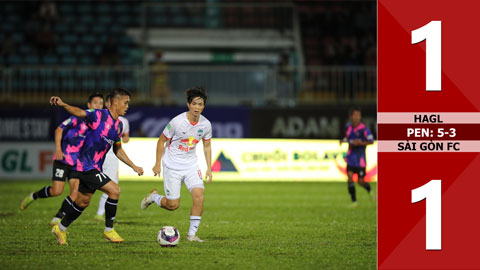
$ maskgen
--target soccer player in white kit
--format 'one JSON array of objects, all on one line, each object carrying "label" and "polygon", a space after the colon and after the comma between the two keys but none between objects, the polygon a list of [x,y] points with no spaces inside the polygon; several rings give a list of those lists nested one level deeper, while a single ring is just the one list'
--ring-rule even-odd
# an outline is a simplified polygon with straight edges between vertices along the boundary
[{"label": "soccer player in white kit", "polygon": [[[212,182],[211,145],[212,129],[210,121],[201,114],[204,108],[207,97],[203,88],[199,87],[186,89],[188,111],[181,114],[172,119],[164,130],[157,143],[156,160],[153,170],[155,176],[160,176],[162,163],[163,167],[164,187],[165,196],[159,195],[155,189],[144,198],[141,203],[141,209],[145,209],[154,202],[159,206],[165,209],[172,211],[179,207],[181,185],[183,181],[192,195],[193,203],[190,215],[190,226],[187,238],[188,241],[205,242],[195,235],[200,224],[203,210],[204,192],[204,185],[201,172],[197,164],[196,145],[202,139],[204,149],[204,153],[207,165],[206,178],[207,183]],[[165,150],[165,143],[168,145]]]},{"label": "soccer player in white kit", "polygon": [[[113,147],[107,152],[104,163],[102,167],[103,173],[110,177],[111,180],[118,184],[118,180],[119,176],[118,174],[119,166],[119,161],[114,152],[113,151]],[[96,216],[94,218],[95,220],[100,221],[104,221],[105,207],[105,203],[109,196],[103,192],[100,198]],[[129,139],[130,139],[129,134],[129,123],[127,119],[122,116],[118,116],[123,125],[122,143],[128,143]],[[106,96],[105,106],[109,109],[111,104],[111,95]]]}]

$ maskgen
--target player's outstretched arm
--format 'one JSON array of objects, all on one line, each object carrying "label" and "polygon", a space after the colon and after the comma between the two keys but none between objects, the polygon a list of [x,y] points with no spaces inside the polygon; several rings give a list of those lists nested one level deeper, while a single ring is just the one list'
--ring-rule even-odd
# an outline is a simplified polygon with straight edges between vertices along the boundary
[{"label": "player's outstretched arm", "polygon": [[60,97],[56,96],[52,96],[50,99],[50,104],[53,106],[57,106],[62,107],[69,113],[77,117],[84,118],[86,117],[86,113],[84,110],[74,106],[71,106],[63,102]]},{"label": "player's outstretched arm", "polygon": [[61,143],[63,135],[63,130],[61,127],[57,127],[55,131],[55,144],[56,148],[55,157],[56,160],[63,160],[64,156],[64,154],[62,151],[61,147]]},{"label": "player's outstretched arm", "polygon": [[163,133],[162,134],[157,142],[156,157],[156,161],[154,167],[152,168],[154,175],[160,177],[161,169],[161,162],[164,149],[167,139]]},{"label": "player's outstretched arm", "polygon": [[119,160],[120,160],[133,169],[139,176],[143,175],[144,172],[142,167],[139,167],[134,164],[129,158],[121,146],[121,145],[119,142],[118,144],[114,144],[114,152]]},{"label": "player's outstretched arm", "polygon": [[212,180],[212,172],[211,153],[211,141],[210,139],[208,140],[203,140],[204,152],[205,157],[207,165],[207,170],[205,174],[207,183],[210,183]]}]

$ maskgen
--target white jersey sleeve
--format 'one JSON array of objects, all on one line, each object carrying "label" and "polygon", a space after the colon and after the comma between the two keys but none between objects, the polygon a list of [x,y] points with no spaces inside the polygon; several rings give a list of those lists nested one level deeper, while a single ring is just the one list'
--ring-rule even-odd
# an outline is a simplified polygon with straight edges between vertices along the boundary
[{"label": "white jersey sleeve", "polygon": [[174,118],[168,123],[163,132],[163,133],[167,139],[172,139],[175,134],[176,125],[179,125],[176,122],[177,118]]},{"label": "white jersey sleeve", "polygon": [[131,132],[130,131],[129,126],[129,122],[127,118],[120,116],[119,118],[121,121],[123,125],[123,134]]},{"label": "white jersey sleeve", "polygon": [[212,129],[210,121],[209,121],[205,118],[206,121],[205,126],[206,128],[205,133],[203,137],[203,140],[210,140],[212,137]]}]

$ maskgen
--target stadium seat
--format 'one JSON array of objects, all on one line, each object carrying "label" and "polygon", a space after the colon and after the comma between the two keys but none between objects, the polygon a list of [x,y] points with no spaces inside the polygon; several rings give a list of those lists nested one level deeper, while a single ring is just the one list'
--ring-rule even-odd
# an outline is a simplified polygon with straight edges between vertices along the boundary
[{"label": "stadium seat", "polygon": [[65,56],[63,56],[62,59],[61,63],[67,65],[75,65],[77,64],[77,60],[76,57],[69,55]]},{"label": "stadium seat", "polygon": [[95,12],[103,14],[110,12],[111,8],[107,3],[103,3],[99,4],[96,4],[95,7]]},{"label": "stadium seat", "polygon": [[121,3],[116,3],[116,4],[113,9],[117,15],[117,16],[126,15],[128,12],[129,8],[127,4],[120,2]]},{"label": "stadium seat", "polygon": [[97,41],[97,39],[95,35],[89,34],[85,34],[81,37],[81,41],[86,44],[95,44]]},{"label": "stadium seat", "polygon": [[83,24],[93,24],[97,21],[96,20],[92,15],[88,14],[83,14],[85,15],[80,16],[78,22],[82,23]]},{"label": "stadium seat", "polygon": [[53,28],[53,30],[57,33],[64,34],[70,31],[69,26],[68,24],[60,23],[59,24],[55,24]]},{"label": "stadium seat", "polygon": [[58,4],[57,3],[57,8],[60,14],[62,14],[62,16],[69,16],[67,15],[73,13],[75,9],[73,3],[74,2],[62,2]]},{"label": "stadium seat", "polygon": [[43,57],[43,64],[48,65],[54,65],[58,64],[58,60],[57,56],[51,55],[47,55]]},{"label": "stadium seat", "polygon": [[94,58],[85,56],[81,56],[83,57],[80,57],[79,62],[80,64],[85,65],[94,65],[95,63],[95,62]]},{"label": "stadium seat", "polygon": [[[129,16],[120,16],[116,18],[116,22],[124,26],[132,24],[131,23],[131,17]],[[122,31],[124,30],[123,28]]]},{"label": "stadium seat", "polygon": [[80,13],[87,14],[91,14],[93,10],[91,5],[87,3],[83,2],[85,3],[82,3],[78,4],[77,9],[78,12]]},{"label": "stadium seat", "polygon": [[17,54],[13,54],[15,55],[11,55],[7,57],[7,64],[14,65],[22,64],[24,60],[22,56]]},{"label": "stadium seat", "polygon": [[34,52],[33,48],[25,43],[22,43],[22,44],[18,46],[18,52],[23,55],[29,55]]},{"label": "stadium seat", "polygon": [[73,44],[78,42],[78,38],[77,35],[73,34],[68,34],[64,35],[62,39],[63,41],[63,42],[67,43],[71,43]]},{"label": "stadium seat", "polygon": [[63,44],[56,47],[56,52],[61,55],[67,55],[72,54],[72,50],[71,46],[66,44]]}]

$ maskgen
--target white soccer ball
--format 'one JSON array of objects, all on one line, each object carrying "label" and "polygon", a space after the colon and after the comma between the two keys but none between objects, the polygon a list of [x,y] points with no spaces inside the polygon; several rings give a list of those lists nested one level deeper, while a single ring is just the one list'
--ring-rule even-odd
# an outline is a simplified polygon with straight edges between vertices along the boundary
[{"label": "white soccer ball", "polygon": [[175,227],[171,226],[164,226],[158,233],[157,240],[159,244],[163,247],[174,247],[178,244],[180,239],[180,235],[178,231]]}]

